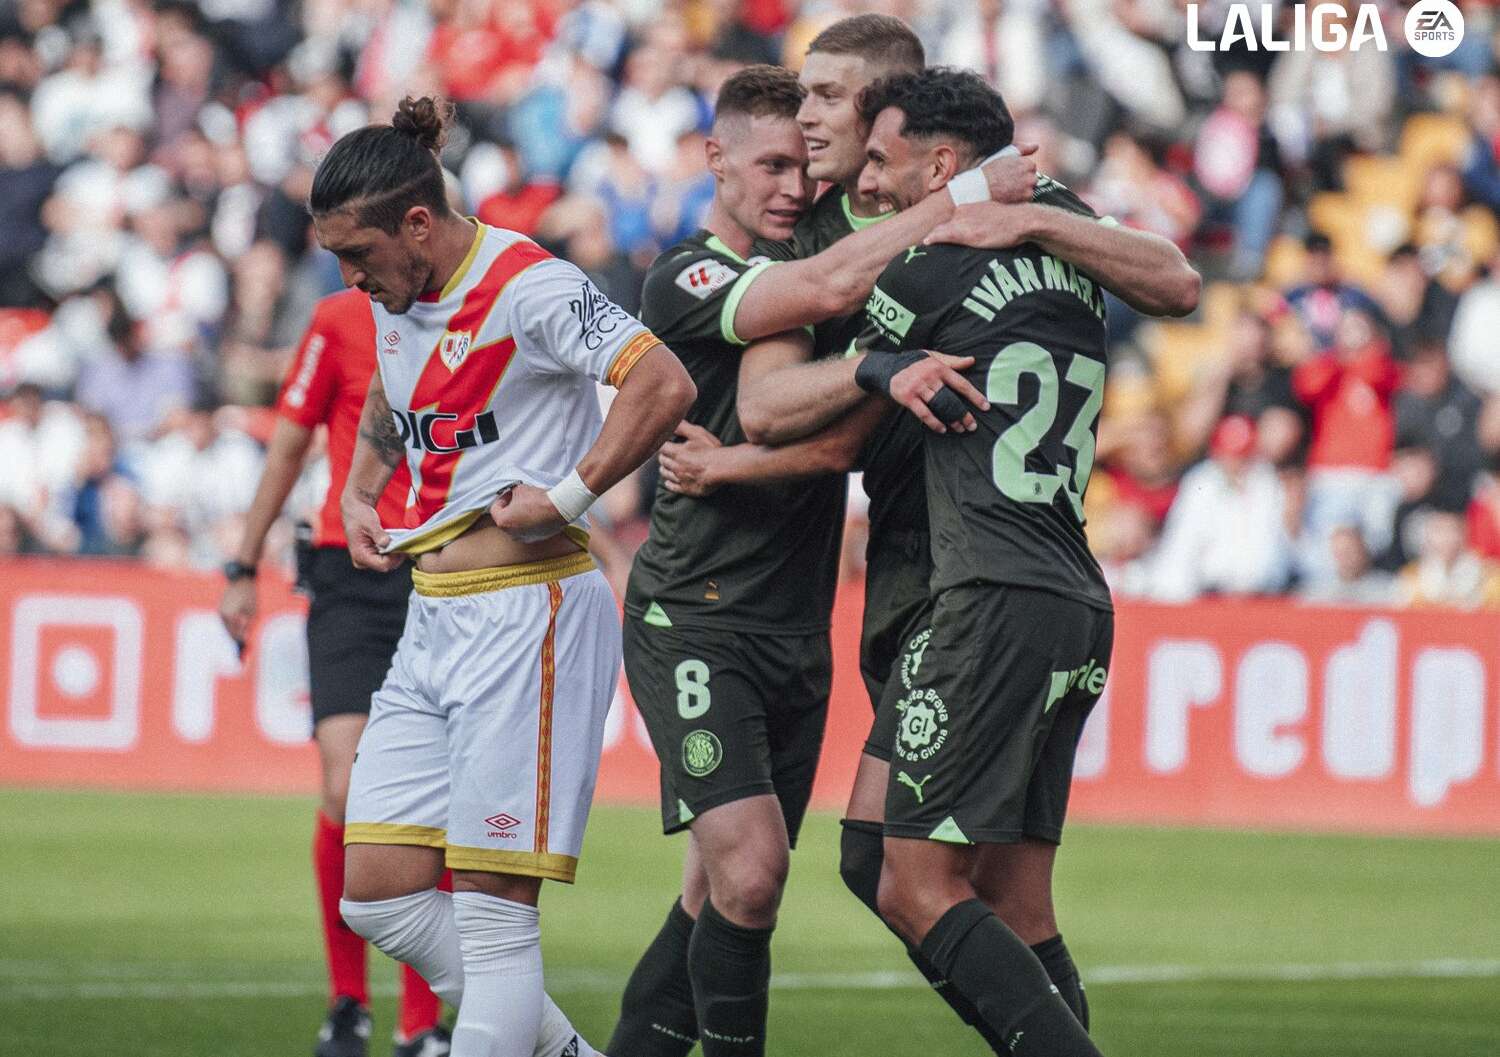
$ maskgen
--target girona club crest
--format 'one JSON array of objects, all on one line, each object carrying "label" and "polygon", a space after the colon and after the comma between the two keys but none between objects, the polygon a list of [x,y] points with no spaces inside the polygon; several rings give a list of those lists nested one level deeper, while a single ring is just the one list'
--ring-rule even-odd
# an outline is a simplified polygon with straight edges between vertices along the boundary
[{"label": "girona club crest", "polygon": [[456,372],[465,359],[471,346],[472,336],[468,331],[455,333],[450,331],[444,333],[439,346],[439,354],[442,361],[450,372]]}]

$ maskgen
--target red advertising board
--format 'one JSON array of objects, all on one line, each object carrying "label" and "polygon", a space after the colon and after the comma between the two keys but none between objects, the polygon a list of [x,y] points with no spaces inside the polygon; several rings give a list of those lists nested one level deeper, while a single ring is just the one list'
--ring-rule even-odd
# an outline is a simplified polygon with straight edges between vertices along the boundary
[{"label": "red advertising board", "polygon": [[[1206,602],[1180,607],[1121,604],[1106,691],[1080,745],[1072,814],[1077,819],[1372,831],[1500,834],[1500,619],[1493,615],[1305,608],[1282,602]],[[218,577],[153,571],[133,564],[26,559],[0,563],[0,685],[6,716],[0,735],[0,784],[310,793],[316,786],[316,759],[309,745],[302,601],[279,582],[266,585],[254,640],[242,661],[217,621]],[[815,799],[836,808],[847,794],[871,713],[856,669],[860,587],[849,583],[841,593],[835,622],[835,691]],[[606,800],[651,803],[656,797],[656,760],[623,685],[608,727],[598,793]]]}]

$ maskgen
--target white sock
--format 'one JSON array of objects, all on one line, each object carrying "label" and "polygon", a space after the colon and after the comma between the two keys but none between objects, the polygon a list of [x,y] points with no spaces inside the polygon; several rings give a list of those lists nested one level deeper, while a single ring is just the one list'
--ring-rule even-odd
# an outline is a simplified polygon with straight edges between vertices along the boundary
[{"label": "white sock", "polygon": [[[358,903],[342,899],[341,912],[352,928],[394,959],[411,964],[449,1005],[459,1008],[463,994],[463,968],[458,932],[453,915],[452,894],[430,890],[385,901]],[[598,1053],[576,1030],[554,1001],[544,993],[540,1025],[533,1057],[598,1057]],[[576,1052],[566,1049],[576,1039]]]},{"label": "white sock", "polygon": [[463,996],[464,968],[450,893],[430,889],[382,901],[360,902],[343,899],[340,903],[341,916],[351,928],[393,959],[406,963],[425,979],[434,992],[451,1005],[458,1006]]},{"label": "white sock", "polygon": [[544,1001],[542,961],[539,937],[539,914],[537,908],[476,892],[459,892],[451,897],[463,960],[463,996],[453,1034],[451,1057],[533,1057],[539,1034]]},{"label": "white sock", "polygon": [[544,993],[540,1027],[533,1057],[599,1057],[598,1052],[576,1031],[567,1017],[548,995]]}]

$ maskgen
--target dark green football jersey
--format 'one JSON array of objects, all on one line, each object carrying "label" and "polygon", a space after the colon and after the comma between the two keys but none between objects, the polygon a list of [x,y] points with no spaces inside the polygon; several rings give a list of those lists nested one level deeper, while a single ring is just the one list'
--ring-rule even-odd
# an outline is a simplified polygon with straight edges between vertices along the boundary
[{"label": "dark green football jersey", "polygon": [[976,359],[964,374],[991,401],[990,411],[974,413],[980,427],[974,433],[925,433],[925,478],[934,565],[933,590],[978,580],[1048,590],[1102,608],[1111,608],[1110,594],[1083,532],[1083,497],[1093,465],[1098,414],[1103,400],[1107,358],[1102,290],[1092,278],[1030,243],[1007,250],[978,250],[948,245],[915,248],[895,259],[882,274],[866,308],[868,330],[862,339],[875,351],[928,349]]},{"label": "dark green football jersey", "polygon": [[[920,468],[922,459],[920,425],[897,409],[879,424],[862,451],[857,463],[864,474],[864,487],[870,499],[869,520],[872,543],[893,531],[926,531],[927,521]],[[850,209],[848,195],[842,187],[833,187],[820,196],[796,227],[791,241],[757,244],[758,250],[775,259],[805,259],[820,253],[845,236],[873,225],[891,214],[859,218]],[[848,355],[865,326],[863,310],[851,315],[828,320],[814,327],[816,357]]]},{"label": "dark green football jersey", "polygon": [[[886,534],[928,530],[927,500],[923,468],[926,427],[912,415],[899,408],[893,410],[871,436],[860,456],[860,464],[864,472],[864,486],[870,502],[869,513],[870,538],[879,542]],[[1041,175],[1033,195],[1033,202],[1092,217],[1097,214],[1062,183]],[[860,313],[852,326],[845,328],[855,332],[863,340],[872,340],[865,330],[864,314]],[[921,346],[906,346],[911,350]]]},{"label": "dark green football jersey", "polygon": [[[686,497],[659,487],[654,501],[649,538],[636,554],[626,598],[627,611],[649,623],[706,626],[786,633],[824,630],[828,626],[838,571],[845,488],[842,474],[812,479],[722,488],[703,498]],[[734,332],[733,317],[745,290],[769,261],[747,262],[705,230],[660,254],[647,271],[640,318],[680,359],[697,385],[698,395],[687,417],[729,445],[746,441],[736,413],[739,366],[745,342]]]},{"label": "dark green football jersey", "polygon": [[[844,237],[879,222],[892,214],[886,213],[871,217],[859,217],[852,212],[846,190],[839,186],[829,189],[817,199],[807,213],[797,224],[790,242],[782,244],[794,259],[807,259],[825,250]],[[863,312],[857,312],[848,316],[831,318],[815,326],[815,356],[821,358],[846,353],[863,326]],[[776,256],[775,249],[767,248],[768,256]]]}]

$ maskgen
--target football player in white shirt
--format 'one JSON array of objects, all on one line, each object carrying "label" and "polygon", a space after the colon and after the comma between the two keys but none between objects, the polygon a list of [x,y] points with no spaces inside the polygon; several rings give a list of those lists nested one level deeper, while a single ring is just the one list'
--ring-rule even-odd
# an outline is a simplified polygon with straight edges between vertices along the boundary
[{"label": "football player in white shirt", "polygon": [[[359,566],[387,570],[412,554],[414,590],[404,632],[385,683],[375,695],[352,775],[346,821],[345,921],[387,954],[411,965],[457,1010],[452,1057],[588,1057],[592,1052],[543,992],[537,904],[543,878],[572,882],[621,656],[616,600],[587,552],[584,513],[593,500],[655,453],[692,404],[696,389],[676,357],[644,327],[605,298],[579,270],[512,232],[487,227],[449,211],[438,159],[448,108],[424,97],[402,101],[391,125],[361,128],[336,142],[315,173],[309,204],[320,243],[338,256],[344,281],[371,296],[379,353],[342,506],[352,559]],[[404,529],[381,526],[374,504],[403,457],[412,471],[413,491]],[[601,424],[595,380],[618,386],[619,393]],[[435,889],[445,865],[453,871],[453,895]]]}]

